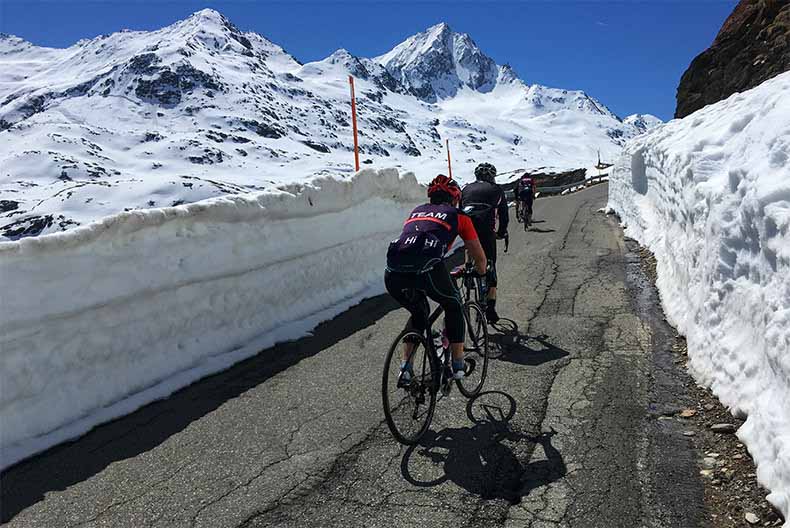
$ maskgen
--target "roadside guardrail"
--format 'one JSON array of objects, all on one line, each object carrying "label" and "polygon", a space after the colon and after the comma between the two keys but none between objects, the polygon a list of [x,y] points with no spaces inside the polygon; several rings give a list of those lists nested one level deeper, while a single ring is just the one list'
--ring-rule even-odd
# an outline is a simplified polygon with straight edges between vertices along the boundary
[{"label": "roadside guardrail", "polygon": [[[576,187],[592,185],[600,183],[608,179],[609,175],[608,173],[580,180],[576,182],[560,186],[538,186],[535,191],[543,195],[560,194],[569,189]],[[504,184],[506,198],[510,200],[514,199],[515,182]]]}]

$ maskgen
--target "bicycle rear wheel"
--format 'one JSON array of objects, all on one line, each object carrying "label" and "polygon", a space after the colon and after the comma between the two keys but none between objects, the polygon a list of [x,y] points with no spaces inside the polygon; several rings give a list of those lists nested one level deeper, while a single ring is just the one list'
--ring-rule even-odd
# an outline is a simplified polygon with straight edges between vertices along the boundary
[{"label": "bicycle rear wheel", "polygon": [[[435,408],[439,374],[439,367],[437,359],[431,356],[433,348],[429,346],[424,336],[415,331],[405,330],[394,341],[386,357],[382,379],[382,395],[385,418],[392,434],[398,442],[408,445],[416,444],[429,428]],[[409,384],[399,383],[400,367],[404,351],[412,349],[410,357],[413,375]]]},{"label": "bicycle rear wheel", "polygon": [[464,306],[464,313],[466,328],[464,347],[464,358],[467,365],[467,370],[471,369],[469,375],[457,381],[460,392],[468,398],[476,396],[481,390],[484,384],[487,373],[489,350],[488,343],[487,322],[485,313],[477,302],[467,302]]}]

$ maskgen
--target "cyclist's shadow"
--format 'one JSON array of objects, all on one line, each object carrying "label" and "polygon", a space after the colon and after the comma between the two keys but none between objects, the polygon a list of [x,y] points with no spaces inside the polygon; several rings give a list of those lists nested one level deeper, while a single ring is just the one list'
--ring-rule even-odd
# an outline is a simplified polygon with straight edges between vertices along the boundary
[{"label": "cyclist's shadow", "polygon": [[489,334],[489,358],[524,365],[534,366],[568,356],[568,352],[548,341],[548,336],[544,335],[530,336],[520,333],[517,325],[513,320],[502,318],[495,324],[491,326],[498,331]]},{"label": "cyclist's shadow", "polygon": [[[467,491],[487,500],[503,499],[516,504],[533,489],[562,478],[567,472],[562,455],[550,444],[554,431],[535,436],[511,430],[509,422],[514,415],[516,407],[515,400],[508,394],[496,391],[482,393],[468,402],[467,414],[474,424],[470,427],[446,428],[438,432],[428,431],[419,445],[409,447],[404,454],[401,464],[401,472],[406,481],[417,487],[432,487],[450,481]],[[547,459],[522,464],[510,446],[526,441],[541,445]],[[538,453],[536,444],[533,456]]]}]

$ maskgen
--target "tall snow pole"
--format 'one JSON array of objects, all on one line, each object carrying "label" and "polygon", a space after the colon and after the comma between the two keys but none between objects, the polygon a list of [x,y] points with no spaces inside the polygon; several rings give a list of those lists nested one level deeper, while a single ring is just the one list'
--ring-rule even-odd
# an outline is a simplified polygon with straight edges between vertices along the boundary
[{"label": "tall snow pole", "polygon": [[354,144],[355,166],[355,170],[358,172],[360,169],[359,155],[358,144],[358,135],[356,113],[356,109],[354,85],[354,80],[353,76],[349,75],[350,90],[351,98],[352,117],[353,133]]},{"label": "tall snow pole", "polygon": [[452,178],[452,174],[451,161],[449,145],[449,139],[447,139],[446,142],[447,155],[448,165],[448,170],[449,174],[448,175],[451,180]]}]

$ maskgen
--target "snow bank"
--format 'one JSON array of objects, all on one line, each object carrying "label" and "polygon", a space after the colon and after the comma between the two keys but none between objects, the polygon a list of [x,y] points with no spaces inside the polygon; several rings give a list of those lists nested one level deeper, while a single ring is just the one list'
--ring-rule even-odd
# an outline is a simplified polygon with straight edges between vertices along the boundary
[{"label": "snow bank", "polygon": [[756,88],[669,123],[631,141],[616,165],[610,183],[608,207],[618,212],[626,226],[626,233],[654,251],[658,262],[658,284],[666,317],[688,338],[691,371],[699,382],[710,387],[734,413],[749,416],[738,434],[758,463],[757,479],[772,492],[767,498],[790,519],[790,161],[790,74],[784,74]]},{"label": "snow bank", "polygon": [[0,244],[0,289],[4,293],[0,315],[0,464],[2,468],[59,442],[86,432],[96,424],[129,412],[210,373],[219,371],[271,344],[300,335],[364,297],[383,291],[382,272],[386,245],[398,233],[403,219],[425,193],[413,175],[390,170],[366,170],[345,181],[327,178],[283,192],[228,196],[176,207],[127,212],[66,232]]}]

